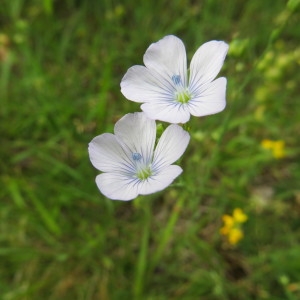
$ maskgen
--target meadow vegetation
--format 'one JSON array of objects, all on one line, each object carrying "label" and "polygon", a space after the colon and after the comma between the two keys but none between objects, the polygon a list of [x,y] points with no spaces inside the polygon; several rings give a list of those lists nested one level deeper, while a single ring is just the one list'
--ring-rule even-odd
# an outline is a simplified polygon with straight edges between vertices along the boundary
[{"label": "meadow vegetation", "polygon": [[[4,300],[74,300],[144,299],[149,300],[181,299],[228,300],[293,300],[300,299],[300,88],[300,30],[300,0],[204,1],[148,1],[126,0],[122,1],[46,0],[2,0],[0,10],[0,187],[0,298]],[[212,40],[224,40],[231,46],[220,75],[228,78],[226,110],[218,114],[201,118],[192,117],[188,125],[192,139],[180,163],[184,172],[169,188],[159,193],[138,198],[129,202],[111,201],[100,194],[94,180],[98,173],[89,162],[87,147],[93,137],[105,132],[113,132],[114,123],[125,114],[140,110],[139,105],[124,98],[120,91],[120,81],[130,66],[143,63],[142,58],[147,46],[168,34],[174,34],[184,41],[189,60],[202,43]]]}]

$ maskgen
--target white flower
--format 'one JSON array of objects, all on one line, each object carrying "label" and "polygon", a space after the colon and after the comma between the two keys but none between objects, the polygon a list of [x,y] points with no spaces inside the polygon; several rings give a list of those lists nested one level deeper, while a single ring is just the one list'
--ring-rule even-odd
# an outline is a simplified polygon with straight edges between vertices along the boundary
[{"label": "white flower", "polygon": [[122,79],[121,86],[121,91],[127,99],[137,102],[142,103],[141,108],[149,118],[172,123],[184,123],[190,120],[190,115],[198,116],[203,116],[217,113],[223,110],[226,105],[225,92],[226,94],[226,78],[222,77],[214,80],[221,68],[228,50],[228,46],[225,42],[219,41],[211,41],[204,44],[198,49],[192,58],[189,72],[187,69],[187,61],[185,47],[182,41],[174,35],[168,35],[157,42],[150,45],[143,58],[145,66],[136,65],[130,68]]},{"label": "white flower", "polygon": [[89,153],[90,159],[95,168],[104,172],[96,177],[96,182],[99,189],[106,197],[115,200],[123,200],[125,201],[135,199],[139,194],[144,195],[153,193],[162,190],[171,184],[175,178],[183,172],[180,166],[170,165],[180,158],[187,146],[190,138],[189,134],[177,125],[171,125],[164,131],[155,148],[156,130],[156,124],[154,120],[147,118],[145,114],[141,112],[139,113],[127,114],[116,123],[114,129],[115,134],[105,133],[94,138],[89,145]]}]

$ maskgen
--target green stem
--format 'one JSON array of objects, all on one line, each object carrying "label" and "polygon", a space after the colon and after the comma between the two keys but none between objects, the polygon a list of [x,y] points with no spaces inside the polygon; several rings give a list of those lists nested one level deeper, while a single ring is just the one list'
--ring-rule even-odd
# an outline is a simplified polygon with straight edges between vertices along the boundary
[{"label": "green stem", "polygon": [[158,264],[163,254],[163,253],[172,237],[174,228],[177,221],[183,205],[184,199],[184,197],[181,197],[174,206],[173,208],[167,224],[163,232],[161,237],[160,242],[153,256],[151,264],[149,270],[149,275],[151,275]]},{"label": "green stem", "polygon": [[145,278],[145,274],[147,265],[147,260],[149,244],[150,229],[151,217],[151,208],[150,201],[146,201],[144,207],[143,205],[144,217],[144,227],[143,234],[141,240],[140,250],[137,263],[134,282],[133,289],[134,300],[135,299],[141,299],[141,297],[143,293]]}]

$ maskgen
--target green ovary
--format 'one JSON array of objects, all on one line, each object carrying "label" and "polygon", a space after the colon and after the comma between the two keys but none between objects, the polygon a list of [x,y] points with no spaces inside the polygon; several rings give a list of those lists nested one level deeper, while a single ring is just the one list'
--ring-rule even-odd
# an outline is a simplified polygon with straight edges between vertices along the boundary
[{"label": "green ovary", "polygon": [[141,169],[137,172],[136,176],[141,180],[144,180],[151,176],[152,174],[150,167],[146,167]]},{"label": "green ovary", "polygon": [[187,91],[180,91],[182,92],[177,92],[176,94],[176,98],[177,102],[184,104],[188,102],[189,102],[189,101],[191,98],[191,96],[189,92]]}]

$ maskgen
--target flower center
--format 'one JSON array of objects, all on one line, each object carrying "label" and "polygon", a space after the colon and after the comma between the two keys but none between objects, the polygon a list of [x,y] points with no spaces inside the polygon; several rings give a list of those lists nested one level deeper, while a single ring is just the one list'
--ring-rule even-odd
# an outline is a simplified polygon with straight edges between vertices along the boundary
[{"label": "flower center", "polygon": [[152,175],[152,171],[150,166],[145,164],[142,160],[142,155],[139,153],[136,152],[132,153],[132,158],[135,162],[136,173],[135,174],[136,177],[141,180],[145,180]]},{"label": "flower center", "polygon": [[176,92],[175,94],[177,102],[184,104],[188,102],[190,102],[188,101],[192,98],[191,97],[190,93],[186,90],[182,92]]},{"label": "flower center", "polygon": [[144,180],[151,176],[152,174],[151,168],[148,166],[144,166],[143,168],[139,169],[136,175],[140,180]]},{"label": "flower center", "polygon": [[186,87],[184,85],[181,79],[181,76],[179,75],[173,75],[172,78],[172,80],[175,86],[176,91],[175,92],[175,100],[180,103],[183,104],[187,103],[192,97],[190,93]]}]

